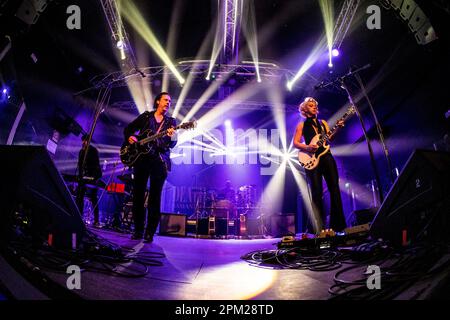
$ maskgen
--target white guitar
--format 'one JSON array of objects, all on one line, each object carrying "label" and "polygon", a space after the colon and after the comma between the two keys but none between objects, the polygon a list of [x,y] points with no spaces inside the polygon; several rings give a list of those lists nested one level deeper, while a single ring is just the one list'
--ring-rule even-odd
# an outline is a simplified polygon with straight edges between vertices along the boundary
[{"label": "white guitar", "polygon": [[317,167],[319,163],[320,157],[326,153],[330,149],[329,140],[337,131],[340,127],[337,123],[345,121],[356,112],[355,108],[354,106],[350,106],[345,113],[327,133],[318,134],[312,138],[309,145],[317,145],[318,147],[315,152],[299,151],[298,156],[299,162],[301,166],[308,170],[312,170]]}]

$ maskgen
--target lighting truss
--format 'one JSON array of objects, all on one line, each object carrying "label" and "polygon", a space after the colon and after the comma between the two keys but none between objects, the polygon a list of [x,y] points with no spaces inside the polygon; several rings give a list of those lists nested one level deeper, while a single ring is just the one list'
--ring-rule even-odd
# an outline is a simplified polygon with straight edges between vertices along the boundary
[{"label": "lighting truss", "polygon": [[347,33],[355,14],[361,0],[345,0],[343,4],[339,15],[336,21],[333,34],[334,36],[333,44],[333,48],[339,49]]},{"label": "lighting truss", "polygon": [[[97,76],[90,80],[95,88],[110,87],[119,87],[126,86],[128,80],[133,77],[145,75],[145,82],[150,83],[151,80],[166,74],[172,75],[172,71],[166,66],[157,66],[153,67],[140,68],[140,71],[130,70],[126,72],[119,71]],[[213,78],[219,79],[223,77],[227,76],[231,73],[240,79],[251,80],[255,80],[256,70],[254,63],[250,61],[245,61],[240,64],[230,64],[218,65],[211,74]],[[178,62],[177,69],[181,74],[194,74],[194,80],[205,82],[205,76],[208,72],[209,66],[209,60],[187,60]],[[290,70],[281,68],[273,63],[260,62],[258,66],[261,78],[265,81],[269,81],[275,83],[293,77],[294,73]]]},{"label": "lighting truss", "polygon": [[111,32],[111,36],[115,46],[120,40],[124,49],[123,49],[126,53],[125,59],[122,59],[122,64],[125,70],[131,70],[135,68],[136,64],[136,59],[134,53],[130,44],[129,39],[121,18],[116,0],[100,0],[101,5],[103,9],[104,13],[106,19]]},{"label": "lighting truss", "polygon": [[223,5],[224,33],[224,37],[223,54],[220,61],[222,63],[229,63],[233,61],[237,64],[238,52],[238,48],[240,29],[240,22],[242,10],[242,0],[223,0]]},{"label": "lighting truss", "polygon": [[[254,110],[269,111],[280,107],[279,106],[267,101],[266,102],[252,101],[247,100],[247,101],[238,103],[234,108],[240,110]],[[111,104],[109,106],[110,109],[118,109],[126,111],[132,111],[137,109],[136,104],[131,100],[127,100],[125,101],[118,101]],[[202,109],[212,109],[216,107],[223,100],[213,99],[209,99],[202,107]],[[190,110],[192,106],[194,106],[198,99],[185,99],[183,102],[183,108]],[[289,113],[298,113],[298,105],[292,105],[286,104],[284,106],[284,110]],[[172,98],[172,103],[176,104],[177,100]]]}]

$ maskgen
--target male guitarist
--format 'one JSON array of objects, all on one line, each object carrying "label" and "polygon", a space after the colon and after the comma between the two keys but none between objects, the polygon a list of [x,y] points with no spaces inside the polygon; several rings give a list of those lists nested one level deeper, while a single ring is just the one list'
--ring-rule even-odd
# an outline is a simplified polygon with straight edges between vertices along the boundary
[{"label": "male guitarist", "polygon": [[[311,170],[306,170],[308,180],[311,190],[314,214],[316,219],[318,219],[319,230],[317,232],[324,228],[326,217],[323,206],[323,193],[322,178],[325,179],[330,195],[330,227],[335,231],[341,232],[346,226],[339,185],[339,180],[337,166],[335,161],[330,151],[320,157],[320,161],[317,167]],[[310,143],[314,136],[318,134],[327,133],[330,131],[329,127],[326,121],[318,119],[318,103],[314,98],[308,97],[299,106],[300,115],[306,120],[299,123],[297,126],[294,138],[294,146],[299,149],[306,152],[313,153],[318,150],[318,146]],[[343,120],[336,124],[343,127]],[[304,140],[302,144],[302,136]]]},{"label": "male guitarist", "polygon": [[[125,141],[131,144],[135,144],[138,140],[136,136],[146,130],[150,129],[153,134],[167,130],[167,134],[161,138],[154,141],[152,150],[147,154],[141,155],[133,165],[133,205],[132,209],[135,228],[131,239],[138,240],[144,238],[144,242],[152,242],[161,216],[160,207],[162,189],[168,173],[171,169],[170,149],[176,145],[175,132],[176,123],[175,119],[166,115],[171,103],[171,96],[166,92],[162,92],[155,97],[154,104],[154,111],[150,112],[146,111],[140,115],[127,126],[124,130]],[[144,234],[145,212],[145,193],[149,177],[150,181],[147,222]]]}]

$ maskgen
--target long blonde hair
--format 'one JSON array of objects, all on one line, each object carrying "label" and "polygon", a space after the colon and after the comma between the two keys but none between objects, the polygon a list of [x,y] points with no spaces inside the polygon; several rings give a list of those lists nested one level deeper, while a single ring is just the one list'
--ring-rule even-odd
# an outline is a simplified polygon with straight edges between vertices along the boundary
[{"label": "long blonde hair", "polygon": [[306,107],[308,102],[314,102],[318,107],[318,103],[314,98],[310,97],[306,97],[303,102],[299,105],[299,111],[302,117],[307,118],[306,111]]}]

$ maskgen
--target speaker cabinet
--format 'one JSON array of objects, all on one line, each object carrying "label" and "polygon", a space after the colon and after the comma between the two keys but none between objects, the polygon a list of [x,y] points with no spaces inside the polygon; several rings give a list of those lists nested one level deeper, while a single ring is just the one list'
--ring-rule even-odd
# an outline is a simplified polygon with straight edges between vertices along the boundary
[{"label": "speaker cabinet", "polygon": [[295,235],[296,232],[295,227],[295,214],[284,214],[282,215],[275,215],[271,216],[271,235],[275,237],[279,237],[289,235]]},{"label": "speaker cabinet", "polygon": [[29,25],[34,24],[36,23],[38,19],[40,14],[44,11],[48,4],[48,0],[24,0],[21,4],[16,13],[16,17],[17,17],[27,24]]},{"label": "speaker cabinet", "polygon": [[159,232],[160,235],[181,236],[186,236],[186,226],[187,216],[183,214],[162,213],[160,221]]},{"label": "speaker cabinet", "polygon": [[2,161],[2,179],[0,185],[0,228],[1,232],[0,237],[7,241],[16,235],[18,231],[23,235],[32,237],[33,241],[42,242],[52,235],[54,245],[60,247],[71,247],[73,234],[77,234],[77,239],[80,240],[85,228],[77,207],[71,195],[44,146],[9,146],[1,145],[0,150],[0,157]]},{"label": "speaker cabinet", "polygon": [[400,16],[405,20],[409,20],[415,9],[416,9],[417,5],[414,0],[404,0],[402,4],[400,12]]},{"label": "speaker cabinet", "polygon": [[423,26],[426,21],[428,21],[427,17],[426,16],[420,7],[417,6],[413,14],[409,20],[408,23],[408,25],[411,31],[415,33],[416,32]]},{"label": "speaker cabinet", "polygon": [[372,222],[370,232],[373,237],[388,240],[397,245],[421,241],[432,242],[449,242],[450,238],[449,226],[450,206],[450,153],[425,150],[416,150],[409,158],[402,171],[390,190]]}]

